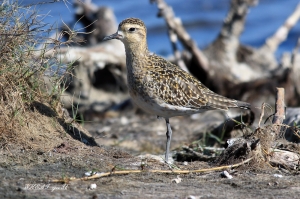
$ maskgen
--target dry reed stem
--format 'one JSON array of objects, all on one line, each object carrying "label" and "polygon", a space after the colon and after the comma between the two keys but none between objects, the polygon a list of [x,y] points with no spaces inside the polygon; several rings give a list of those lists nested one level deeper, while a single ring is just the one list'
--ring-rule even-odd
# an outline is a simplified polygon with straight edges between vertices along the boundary
[{"label": "dry reed stem", "polygon": [[72,177],[68,179],[55,179],[50,181],[50,182],[55,183],[66,183],[72,181],[78,181],[82,180],[84,181],[89,180],[96,179],[109,176],[114,174],[119,175],[129,174],[132,173],[157,173],[176,174],[183,174],[196,173],[200,173],[214,171],[222,170],[226,169],[230,169],[238,167],[245,164],[249,162],[254,158],[252,157],[248,159],[239,163],[233,165],[229,165],[211,168],[207,169],[189,170],[129,170],[117,171],[101,173],[98,173],[92,176],[79,178]]}]

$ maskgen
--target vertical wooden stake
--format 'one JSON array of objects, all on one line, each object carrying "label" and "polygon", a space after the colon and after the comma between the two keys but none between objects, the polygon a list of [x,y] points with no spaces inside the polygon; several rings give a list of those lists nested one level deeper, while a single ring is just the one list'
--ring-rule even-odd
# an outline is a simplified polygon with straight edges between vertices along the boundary
[{"label": "vertical wooden stake", "polygon": [[284,88],[279,88],[277,87],[276,101],[275,108],[275,115],[274,115],[272,123],[275,124],[279,125],[283,123],[283,121],[285,118],[285,108],[284,97],[285,93],[284,92]]}]

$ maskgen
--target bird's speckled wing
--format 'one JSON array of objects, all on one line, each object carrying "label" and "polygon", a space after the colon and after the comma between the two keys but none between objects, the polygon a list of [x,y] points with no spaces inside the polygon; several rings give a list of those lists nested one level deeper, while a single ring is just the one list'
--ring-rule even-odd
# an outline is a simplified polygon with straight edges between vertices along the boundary
[{"label": "bird's speckled wing", "polygon": [[147,70],[148,75],[151,82],[148,82],[148,86],[152,87],[157,96],[163,101],[168,104],[176,106],[189,108],[196,109],[219,109],[226,110],[231,107],[238,107],[236,100],[232,100],[225,97],[219,95],[211,91],[198,80],[194,77],[188,73],[184,71],[177,66],[153,54],[150,58],[151,62],[151,66]]}]

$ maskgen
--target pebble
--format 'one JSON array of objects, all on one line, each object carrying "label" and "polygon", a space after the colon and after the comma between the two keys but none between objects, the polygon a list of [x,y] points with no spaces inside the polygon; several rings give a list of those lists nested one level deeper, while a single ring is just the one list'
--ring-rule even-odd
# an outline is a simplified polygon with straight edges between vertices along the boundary
[{"label": "pebble", "polygon": [[96,189],[97,187],[97,185],[95,184],[91,184],[89,187],[90,190]]}]

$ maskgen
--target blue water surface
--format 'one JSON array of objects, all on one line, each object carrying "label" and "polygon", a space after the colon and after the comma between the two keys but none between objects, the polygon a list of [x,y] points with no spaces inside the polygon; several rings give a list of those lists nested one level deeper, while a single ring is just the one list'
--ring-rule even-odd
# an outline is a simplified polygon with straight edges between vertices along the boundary
[{"label": "blue water surface", "polygon": [[[184,25],[191,36],[197,43],[200,48],[203,48],[213,41],[219,33],[223,21],[229,9],[230,4],[230,0],[166,0],[167,3],[172,6],[177,17],[181,18]],[[167,55],[172,53],[170,42],[168,37],[164,19],[156,16],[158,10],[156,4],[150,4],[148,0],[95,0],[92,2],[100,6],[108,6],[113,9],[119,22],[128,17],[136,17],[142,19],[148,28],[148,44],[151,51],[161,55]],[[245,30],[241,37],[241,42],[254,47],[258,47],[262,45],[268,37],[272,35],[294,10],[299,2],[298,0],[261,0],[257,6],[251,8],[247,17]],[[71,0],[61,1],[54,3],[42,4],[35,6],[39,13],[44,14],[50,13],[43,19],[47,23],[51,24],[56,23],[58,27],[62,24],[62,20],[67,23],[73,22],[73,9]],[[287,51],[291,52],[295,45],[300,34],[300,21],[289,33],[287,40],[281,44],[275,55],[279,57],[283,52]],[[20,3],[23,5],[34,4],[51,0],[24,0]]]}]

